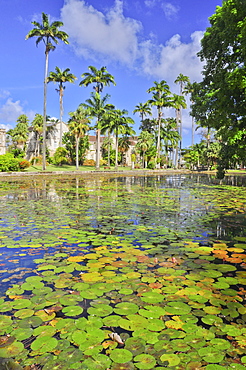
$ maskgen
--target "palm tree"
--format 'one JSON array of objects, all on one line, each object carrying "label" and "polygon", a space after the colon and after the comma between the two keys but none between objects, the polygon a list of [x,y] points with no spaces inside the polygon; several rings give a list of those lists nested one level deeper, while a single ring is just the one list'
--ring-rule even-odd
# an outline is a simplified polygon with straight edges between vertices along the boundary
[{"label": "palm tree", "polygon": [[147,150],[150,149],[151,145],[152,147],[154,142],[153,134],[152,134],[147,131],[142,131],[139,136],[138,139],[136,146],[136,149],[142,152],[143,166],[143,168],[147,167],[146,154]]},{"label": "palm tree", "polygon": [[96,123],[95,127],[96,131],[96,169],[99,170],[100,168],[100,138],[102,121],[104,116],[107,111],[114,108],[115,107],[111,104],[106,104],[106,102],[109,98],[108,94],[101,98],[100,94],[96,92],[91,94],[91,98],[86,100],[86,103],[81,103],[83,104],[79,105],[87,109],[90,113],[90,115],[96,118]]},{"label": "palm tree", "polygon": [[157,125],[158,129],[157,136],[157,167],[159,167],[160,151],[160,137],[161,127],[162,109],[166,107],[170,107],[172,106],[171,97],[171,93],[169,87],[166,82],[166,81],[162,80],[161,82],[154,82],[154,86],[147,90],[148,93],[152,92],[152,97],[153,98],[148,101],[150,105],[155,106],[156,106],[158,114],[157,119]]},{"label": "palm tree", "polygon": [[[173,108],[175,108],[176,112],[176,118],[177,128],[179,132],[180,139],[179,140],[179,156],[178,153],[178,146],[176,147],[176,151],[175,168],[180,167],[181,163],[181,159],[182,141],[182,131],[181,114],[181,110],[182,108],[186,108],[186,104],[184,96],[175,94],[173,94],[172,103],[173,101]],[[179,167],[178,164],[178,160],[179,162]]]},{"label": "palm tree", "polygon": [[[179,84],[180,86],[180,96],[183,96],[184,94],[184,89],[185,87],[190,81],[189,77],[184,75],[181,72],[174,82]],[[180,107],[179,114],[179,119],[180,125],[179,123],[180,131],[180,161],[181,159],[182,140],[182,107]]]},{"label": "palm tree", "polygon": [[55,72],[50,72],[48,77],[47,78],[47,83],[51,82],[58,83],[59,88],[55,90],[59,93],[60,113],[60,136],[59,145],[61,148],[62,144],[62,126],[63,106],[63,98],[64,90],[65,88],[64,83],[68,82],[73,83],[77,79],[76,76],[71,73],[69,73],[70,69],[68,68],[63,71],[58,67],[56,65],[55,70]]},{"label": "palm tree", "polygon": [[134,120],[130,117],[127,117],[128,111],[124,109],[123,110],[115,109],[111,109],[106,115],[106,120],[107,124],[104,124],[104,130],[107,129],[111,133],[115,132],[115,145],[116,153],[115,168],[117,171],[118,165],[118,157],[119,143],[118,145],[119,139],[119,135],[122,134],[126,134],[132,136],[136,133],[135,132],[130,125],[134,124]]},{"label": "palm tree", "polygon": [[74,112],[70,112],[69,114],[71,118],[69,119],[68,123],[69,131],[74,135],[76,144],[76,170],[80,169],[79,168],[79,154],[78,156],[80,139],[85,136],[86,132],[90,129],[89,128],[88,124],[90,123],[90,114],[88,110],[83,108],[84,107],[80,107]]},{"label": "palm tree", "polygon": [[139,103],[136,107],[133,112],[135,115],[135,113],[139,113],[141,119],[141,123],[143,124],[144,118],[144,116],[148,116],[147,115],[151,116],[152,114],[152,112],[148,102],[144,103]]},{"label": "palm tree", "polygon": [[86,87],[91,84],[97,84],[93,87],[98,94],[102,92],[104,86],[109,86],[111,82],[114,85],[116,85],[114,78],[111,74],[109,74],[106,68],[107,67],[102,67],[98,70],[97,68],[93,66],[89,66],[88,68],[91,72],[86,72],[81,75],[83,79],[79,84],[79,86],[86,86]]},{"label": "palm tree", "polygon": [[34,119],[33,118],[32,124],[33,130],[36,135],[35,152],[35,157],[39,156],[40,154],[40,138],[43,131],[43,116],[40,114],[36,113]]},{"label": "palm tree", "polygon": [[34,21],[32,23],[35,27],[27,34],[25,40],[33,37],[37,37],[36,41],[36,45],[43,41],[45,45],[45,63],[44,86],[44,98],[43,121],[43,170],[47,169],[46,168],[46,139],[45,141],[46,135],[46,113],[47,91],[47,87],[48,65],[48,60],[49,52],[55,50],[56,46],[53,44],[58,44],[58,40],[60,40],[67,44],[69,43],[67,39],[68,35],[64,31],[60,31],[59,28],[63,26],[63,23],[59,21],[55,21],[50,24],[49,22],[48,15],[42,12],[42,24],[38,22]]}]

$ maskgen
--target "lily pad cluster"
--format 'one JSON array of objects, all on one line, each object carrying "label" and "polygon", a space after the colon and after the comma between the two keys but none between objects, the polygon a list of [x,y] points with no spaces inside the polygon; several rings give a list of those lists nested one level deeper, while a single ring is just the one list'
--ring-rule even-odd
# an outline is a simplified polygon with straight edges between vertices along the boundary
[{"label": "lily pad cluster", "polygon": [[[166,179],[151,178],[143,181],[111,178],[86,182],[81,180],[81,187],[77,182],[45,183],[45,194],[57,184],[57,192],[52,201],[44,196],[42,185],[34,210],[22,216],[23,226],[20,222],[21,212],[10,196],[9,211],[14,209],[12,223],[4,207],[6,230],[2,235],[2,257],[6,256],[18,267],[30,251],[32,269],[9,273],[6,283],[12,282],[0,299],[0,365],[26,370],[31,368],[48,369],[100,369],[104,370],[143,369],[237,369],[246,369],[246,311],[245,290],[246,238],[240,234],[227,241],[203,234],[206,222],[210,223],[216,209],[220,213],[221,209],[215,201],[211,202],[213,194],[212,187],[202,186],[194,191],[191,186],[184,192],[182,185],[164,186]],[[245,206],[244,189],[237,189],[238,199],[234,216]],[[24,213],[31,207],[28,197],[32,191],[29,186],[22,189],[26,196],[25,203],[18,202]],[[231,187],[217,187],[215,193],[223,193],[223,200],[235,190]],[[181,224],[170,225],[176,217]],[[12,243],[6,248],[13,230]],[[22,192],[17,188],[16,197]],[[204,220],[200,210],[205,213]],[[134,193],[130,192],[132,186]]]}]

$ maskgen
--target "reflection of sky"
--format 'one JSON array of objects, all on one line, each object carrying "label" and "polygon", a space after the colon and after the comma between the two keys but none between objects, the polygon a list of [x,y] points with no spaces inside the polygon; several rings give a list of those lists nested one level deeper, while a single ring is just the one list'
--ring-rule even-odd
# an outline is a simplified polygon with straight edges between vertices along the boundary
[{"label": "reflection of sky", "polygon": [[[33,259],[38,258],[20,245],[27,244],[37,244],[48,243],[50,248],[54,242],[59,247],[66,244],[66,237],[73,235],[77,236],[79,232],[89,232],[94,231],[103,235],[136,235],[136,241],[148,236],[153,242],[156,235],[165,237],[168,233],[176,233],[181,232],[188,237],[199,241],[208,239],[211,235],[220,239],[230,236],[243,234],[245,226],[245,215],[232,215],[230,218],[211,214],[214,209],[213,203],[207,201],[196,189],[200,187],[204,193],[208,184],[211,192],[212,179],[207,176],[183,175],[176,175],[165,176],[113,177],[105,178],[75,179],[49,180],[29,183],[22,181],[19,185],[0,183],[0,240],[3,235],[2,245],[9,245],[10,249],[1,248],[3,258],[7,262],[12,255],[16,255],[20,249],[11,248],[11,243],[23,250],[26,255],[18,258],[15,267],[33,268]],[[14,269],[12,261],[2,268]],[[6,278],[9,272],[5,272],[0,278]],[[145,231],[138,231],[141,226],[145,226]],[[233,182],[242,184],[242,179]],[[233,218],[233,223],[229,221]]]}]

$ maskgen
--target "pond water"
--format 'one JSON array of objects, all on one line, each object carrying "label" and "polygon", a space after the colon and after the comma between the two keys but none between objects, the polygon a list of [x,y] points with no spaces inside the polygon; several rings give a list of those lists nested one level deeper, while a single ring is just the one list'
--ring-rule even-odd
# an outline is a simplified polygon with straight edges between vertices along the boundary
[{"label": "pond water", "polygon": [[91,370],[164,369],[246,369],[246,303],[244,286],[246,282],[246,177],[227,177],[223,183],[208,175],[193,175],[172,174],[164,176],[108,176],[53,178],[37,178],[6,181],[0,181],[0,276],[1,280],[0,297],[0,369],[87,369]]}]

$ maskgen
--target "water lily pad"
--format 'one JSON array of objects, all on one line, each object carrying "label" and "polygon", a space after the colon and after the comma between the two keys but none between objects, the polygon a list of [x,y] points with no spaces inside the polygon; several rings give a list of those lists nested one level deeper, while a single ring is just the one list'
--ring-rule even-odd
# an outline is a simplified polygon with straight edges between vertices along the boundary
[{"label": "water lily pad", "polygon": [[24,347],[23,343],[18,341],[15,341],[6,347],[2,348],[0,348],[0,357],[5,358],[9,358],[14,357],[21,353],[24,349]]},{"label": "water lily pad", "polygon": [[163,354],[160,358],[162,362],[168,362],[168,365],[171,366],[175,366],[179,364],[180,362],[180,357],[176,354]]},{"label": "water lily pad", "polygon": [[37,352],[40,354],[53,351],[57,345],[58,343],[57,339],[54,338],[50,336],[46,335],[47,336],[41,336],[34,340],[31,344],[31,349],[36,352]]},{"label": "water lily pad", "polygon": [[140,354],[135,357],[134,356],[135,366],[139,369],[153,369],[156,364],[156,360],[152,355],[144,354]]},{"label": "water lily pad", "polygon": [[64,308],[63,307],[62,312],[67,316],[76,316],[80,315],[83,311],[83,308],[79,306],[68,306]]},{"label": "water lily pad", "polygon": [[[126,315],[133,314],[137,312],[138,312],[139,308],[136,304],[128,302],[122,302],[115,305],[114,312],[119,315]],[[126,362],[130,361],[129,359],[128,361],[124,361]]]},{"label": "water lily pad", "polygon": [[110,356],[111,360],[112,360],[117,363],[123,364],[132,360],[133,356],[131,352],[129,350],[125,349],[115,349],[111,351]]},{"label": "water lily pad", "polygon": [[143,293],[142,293],[141,297],[142,301],[149,303],[158,303],[163,301],[164,299],[164,295],[161,294],[156,292],[150,291],[149,292]]}]

